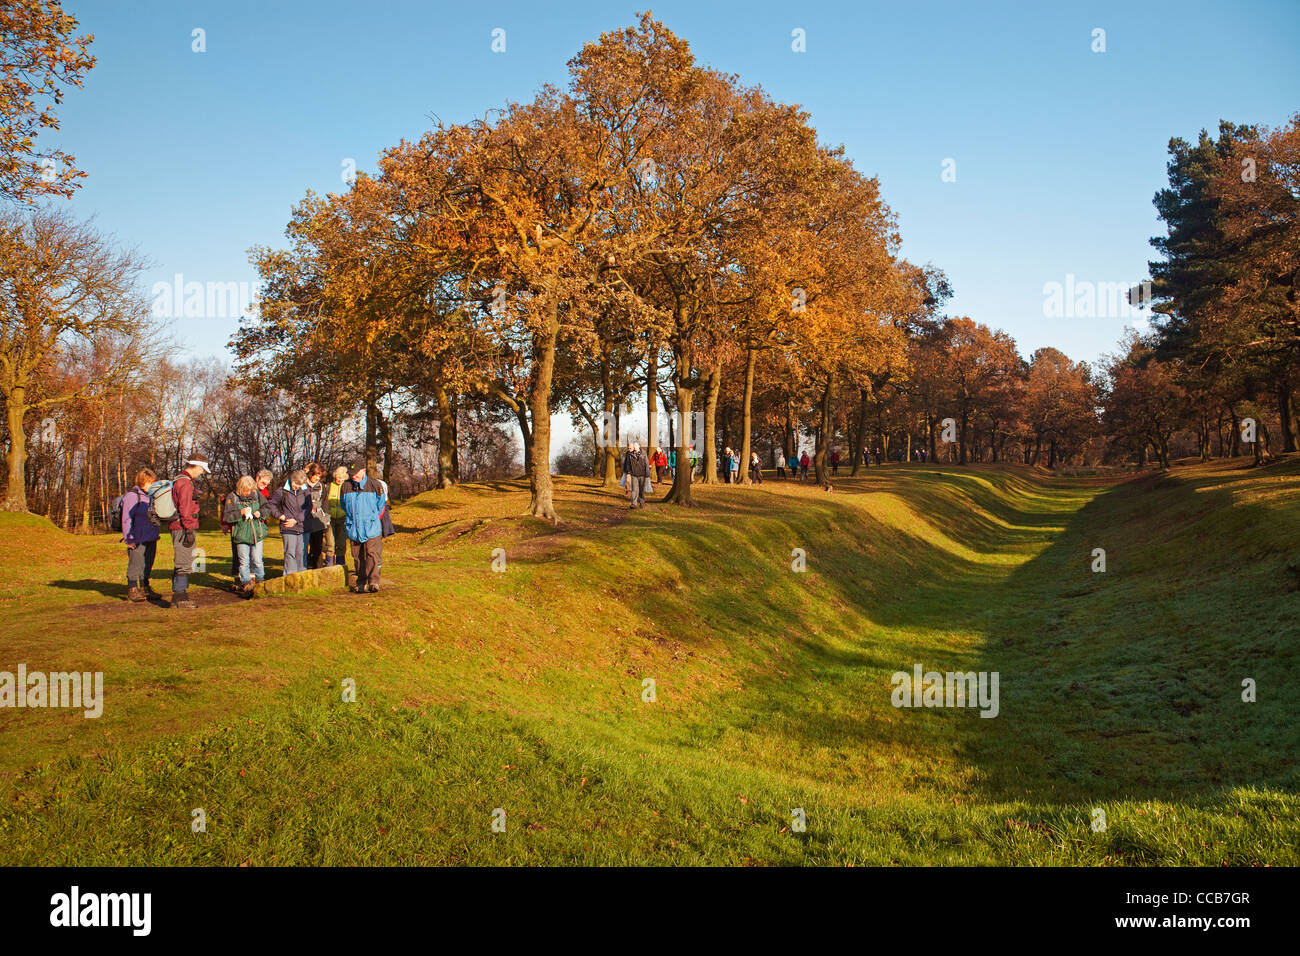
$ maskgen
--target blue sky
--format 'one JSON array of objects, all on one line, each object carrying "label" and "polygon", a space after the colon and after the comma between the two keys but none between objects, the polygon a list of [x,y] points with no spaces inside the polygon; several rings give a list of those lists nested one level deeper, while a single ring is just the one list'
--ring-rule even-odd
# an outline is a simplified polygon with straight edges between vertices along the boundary
[{"label": "blue sky", "polygon": [[[1228,120],[1279,125],[1300,106],[1300,2],[932,3],[655,3],[654,14],[690,42],[697,59],[808,109],[824,142],[842,143],[861,170],[880,178],[885,199],[899,215],[906,257],[944,268],[957,291],[948,310],[1011,332],[1025,355],[1046,344],[1089,362],[1112,349],[1130,318],[1044,318],[1045,282],[1138,282],[1152,253],[1147,240],[1160,230],[1150,200],[1163,181],[1167,141]],[[344,161],[368,171],[383,148],[426,130],[430,115],[462,121],[512,99],[526,100],[542,82],[565,83],[567,59],[603,31],[631,23],[647,3],[579,3],[255,2],[68,0],[64,6],[93,34],[97,66],[61,107],[62,130],[48,139],[74,154],[89,176],[72,204],[152,260],[146,281],[253,282],[245,251],[254,244],[280,244],[290,208],[307,190],[339,191]],[[236,318],[177,319],[177,334],[195,355],[223,355]],[[505,29],[506,53],[492,53],[492,30]],[[791,51],[794,29],[805,31],[806,53]],[[207,52],[192,52],[194,29],[203,29]],[[1105,53],[1093,52],[1095,28],[1105,29]],[[955,161],[956,181],[942,181],[946,159]]]}]

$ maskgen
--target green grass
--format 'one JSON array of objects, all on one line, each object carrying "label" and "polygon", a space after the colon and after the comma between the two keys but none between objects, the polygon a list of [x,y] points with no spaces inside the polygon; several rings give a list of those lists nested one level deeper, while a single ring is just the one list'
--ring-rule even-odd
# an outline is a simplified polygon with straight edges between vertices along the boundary
[{"label": "green grass", "polygon": [[[0,834],[15,864],[280,864],[1297,864],[1300,860],[1296,637],[1300,620],[1300,459],[1263,469],[1201,464],[1125,482],[1101,476],[1051,477],[1019,467],[891,467],[837,482],[835,492],[771,481],[757,489],[696,487],[699,506],[628,513],[622,499],[585,481],[561,480],[559,529],[519,516],[528,499],[520,482],[479,485],[421,496],[396,508],[399,535],[385,544],[384,593],[286,596],[179,612],[125,604],[121,546],[109,539],[68,536],[39,519],[0,515],[0,530],[24,540],[18,573],[0,581],[0,669],[105,671],[106,711],[97,721],[61,710],[0,710]],[[890,675],[917,662],[929,670],[999,671],[1000,715],[990,721],[971,709],[894,709]],[[199,585],[228,580],[228,544],[205,532],[210,574]],[[1258,702],[1241,702],[1242,678],[1257,681]],[[791,571],[791,549],[807,551],[807,573]],[[1107,573],[1090,571],[1095,547],[1107,550]],[[357,703],[341,701],[342,679],[356,680]],[[208,830],[191,832],[191,810],[202,807]],[[494,809],[506,810],[506,833],[491,831]],[[492,572],[493,549],[506,551],[506,573]],[[642,702],[642,679],[654,679],[657,701]],[[791,830],[794,808],[806,811],[806,832]],[[1090,829],[1094,807],[1106,812],[1105,832]]]}]

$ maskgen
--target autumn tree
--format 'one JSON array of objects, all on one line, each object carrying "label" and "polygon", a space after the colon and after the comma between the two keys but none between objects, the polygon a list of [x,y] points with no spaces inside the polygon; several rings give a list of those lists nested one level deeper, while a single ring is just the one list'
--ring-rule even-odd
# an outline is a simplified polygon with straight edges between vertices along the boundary
[{"label": "autumn tree", "polygon": [[39,149],[36,140],[42,132],[60,129],[56,109],[67,87],[81,86],[84,75],[96,64],[87,51],[92,35],[74,35],[79,21],[65,13],[59,0],[9,0],[0,7],[0,197],[26,203],[42,196],[70,196],[85,174],[75,166],[75,158],[57,149]]},{"label": "autumn tree", "polygon": [[[147,369],[154,338],[147,307],[136,286],[143,265],[134,253],[117,247],[111,238],[66,213],[38,209],[31,213],[10,212],[0,215],[0,396],[5,400],[9,438],[8,481],[3,510],[24,511],[27,506],[25,489],[26,435],[28,417],[103,390],[124,385]],[[61,387],[43,388],[45,375],[69,348],[107,336],[117,337],[124,343],[116,359]]]}]

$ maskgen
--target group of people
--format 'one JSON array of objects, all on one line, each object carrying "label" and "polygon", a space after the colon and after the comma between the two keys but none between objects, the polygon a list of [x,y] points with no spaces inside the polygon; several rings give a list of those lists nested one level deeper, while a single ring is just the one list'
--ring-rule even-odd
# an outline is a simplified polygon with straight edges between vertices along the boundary
[{"label": "group of people", "polygon": [[[230,536],[235,592],[248,595],[265,576],[263,545],[268,533],[268,519],[276,519],[283,544],[284,575],[340,563],[346,569],[346,552],[350,545],[356,593],[378,593],[383,538],[394,533],[384,481],[369,475],[365,463],[336,468],[327,484],[325,467],[314,462],[290,472],[282,486],[272,490],[273,473],[266,469],[238,478],[233,489],[220,498],[219,515],[222,531]],[[200,508],[195,482],[211,472],[207,460],[196,455],[187,460],[181,472],[168,483],[149,468],[139,469],[132,488],[119,500],[122,534],[127,550],[128,601],[143,602],[157,595],[149,581],[164,523],[173,543],[173,568],[169,606],[173,608],[198,607],[188,594],[189,579],[193,572]],[[157,499],[169,497],[160,510]]]},{"label": "group of people", "polygon": [[789,467],[790,477],[807,481],[812,461],[806,450],[797,456],[792,453],[787,460],[782,455],[778,453],[778,477],[785,478],[785,466]]}]

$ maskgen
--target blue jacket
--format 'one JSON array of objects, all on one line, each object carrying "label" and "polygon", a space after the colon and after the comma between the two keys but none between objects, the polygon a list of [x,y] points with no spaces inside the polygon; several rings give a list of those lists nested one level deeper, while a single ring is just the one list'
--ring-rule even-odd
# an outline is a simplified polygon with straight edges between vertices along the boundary
[{"label": "blue jacket", "polygon": [[157,541],[160,536],[160,528],[149,520],[149,498],[146,492],[138,487],[133,487],[122,499],[122,517],[123,539],[125,544],[141,544]]},{"label": "blue jacket", "polygon": [[381,514],[387,504],[387,500],[377,480],[371,479],[367,476],[360,482],[350,479],[343,484],[340,497],[345,516],[345,528],[348,539],[355,542],[364,542],[382,535],[383,529]]}]

